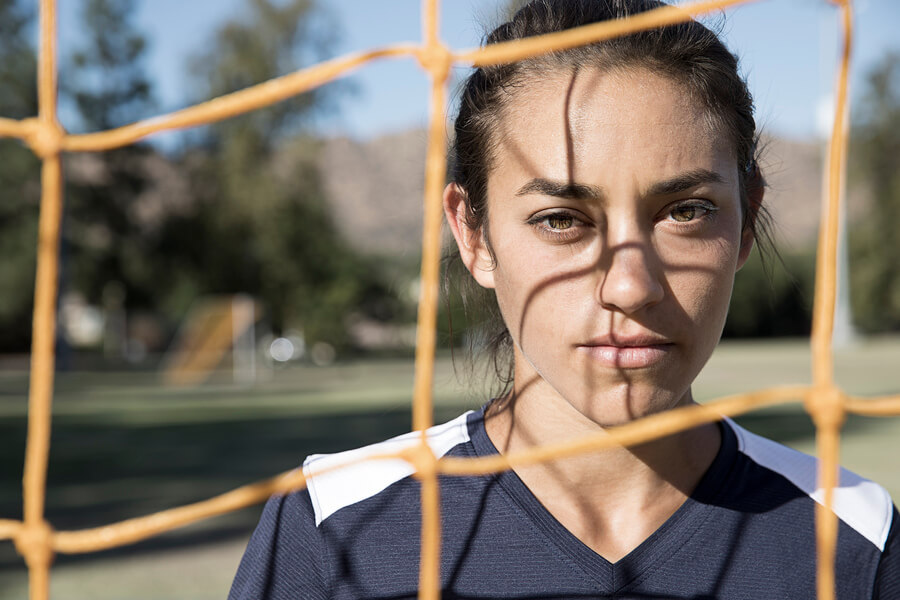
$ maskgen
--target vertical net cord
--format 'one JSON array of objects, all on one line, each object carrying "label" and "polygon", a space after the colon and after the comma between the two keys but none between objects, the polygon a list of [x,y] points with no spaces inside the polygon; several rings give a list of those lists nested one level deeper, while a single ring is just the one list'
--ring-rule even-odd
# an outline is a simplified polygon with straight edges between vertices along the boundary
[{"label": "vertical net cord", "polygon": [[51,426],[51,408],[53,389],[55,328],[59,259],[59,238],[62,207],[62,183],[58,140],[54,140],[53,133],[58,130],[56,111],[56,8],[54,0],[40,0],[40,34],[38,90],[38,138],[42,143],[41,198],[40,207],[31,364],[29,390],[28,431],[23,482],[24,529],[16,540],[29,568],[29,592],[31,600],[46,600],[49,596],[49,569],[52,557],[50,529],[44,519],[46,482]]},{"label": "vertical net cord", "polygon": [[440,552],[441,548],[440,513],[440,494],[434,455],[428,445],[425,430],[433,424],[433,388],[439,282],[442,209],[442,193],[446,175],[445,87],[453,57],[439,40],[438,31],[439,0],[422,0],[423,46],[418,59],[431,79],[430,118],[426,161],[422,252],[416,344],[415,374],[413,396],[413,429],[421,431],[420,453],[426,458],[430,457],[427,470],[418,469],[421,483],[421,535],[419,593],[419,600],[438,600],[440,593]]},{"label": "vertical net cord", "polygon": [[845,418],[844,395],[834,384],[833,350],[832,343],[837,282],[837,247],[839,228],[839,213],[848,140],[848,85],[852,38],[852,8],[849,0],[831,0],[840,6],[843,46],[836,84],[834,121],[828,152],[828,184],[824,198],[817,253],[816,288],[811,342],[813,358],[813,389],[806,402],[816,427],[816,440],[819,459],[818,487],[824,490],[824,502],[816,505],[817,581],[817,596],[819,600],[833,600],[835,593],[835,567],[838,526],[837,515],[833,512],[834,490],[838,483],[840,444],[840,430]]},{"label": "vertical net cord", "polygon": [[419,301],[417,318],[415,368],[412,426],[416,430],[425,430],[433,424],[432,395],[438,297],[438,276],[440,256],[441,197],[446,170],[444,112],[444,88],[446,76],[438,72],[437,57],[441,51],[446,52],[437,39],[437,0],[423,0],[423,24],[424,46],[419,55],[419,60],[431,79],[430,115],[425,175],[424,209]]},{"label": "vertical net cord", "polygon": [[440,492],[438,478],[437,462],[429,448],[427,460],[428,469],[418,469],[418,476],[421,482],[422,527],[418,600],[439,600],[441,587],[440,574],[441,534],[440,525]]}]

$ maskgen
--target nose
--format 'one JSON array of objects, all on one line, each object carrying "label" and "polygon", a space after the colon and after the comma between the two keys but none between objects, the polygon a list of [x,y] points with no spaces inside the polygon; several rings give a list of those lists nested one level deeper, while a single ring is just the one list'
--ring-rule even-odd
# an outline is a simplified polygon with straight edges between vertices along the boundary
[{"label": "nose", "polygon": [[628,241],[606,249],[608,260],[600,267],[601,275],[597,291],[598,300],[604,308],[628,314],[634,314],[661,301],[664,297],[665,291],[656,254],[649,244]]}]

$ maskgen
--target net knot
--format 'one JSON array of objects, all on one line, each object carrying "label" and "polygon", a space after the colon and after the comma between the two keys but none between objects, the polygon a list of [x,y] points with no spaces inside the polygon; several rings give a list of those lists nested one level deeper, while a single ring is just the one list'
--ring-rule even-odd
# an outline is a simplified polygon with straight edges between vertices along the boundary
[{"label": "net knot", "polygon": [[817,428],[832,429],[839,429],[844,422],[846,415],[844,404],[846,398],[842,390],[834,386],[814,387],[807,395],[804,402],[806,410],[811,416],[813,421]]},{"label": "net knot", "polygon": [[62,143],[66,133],[63,127],[56,121],[45,121],[38,118],[32,118],[27,120],[27,125],[28,129],[25,137],[25,141],[31,149],[39,158],[44,159],[50,158],[58,155],[62,147]]},{"label": "net knot", "polygon": [[17,532],[14,538],[14,543],[17,550],[24,558],[29,567],[40,566],[48,566],[52,563],[54,555],[53,544],[53,530],[45,520],[40,522],[23,525]]},{"label": "net knot", "polygon": [[430,478],[435,476],[438,470],[437,465],[438,460],[427,441],[423,438],[420,443],[412,447],[406,449],[401,453],[401,457],[409,463],[415,470],[414,476],[420,480]]},{"label": "net knot", "polygon": [[416,56],[422,68],[432,75],[437,81],[445,81],[449,75],[449,71],[453,62],[453,56],[446,46],[439,43],[434,43],[422,48],[417,52]]}]

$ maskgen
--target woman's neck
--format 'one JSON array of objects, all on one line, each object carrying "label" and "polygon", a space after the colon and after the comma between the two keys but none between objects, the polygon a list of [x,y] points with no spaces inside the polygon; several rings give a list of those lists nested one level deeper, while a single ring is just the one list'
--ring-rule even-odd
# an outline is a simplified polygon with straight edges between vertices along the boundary
[{"label": "woman's neck", "polygon": [[[612,563],[630,552],[667,520],[689,496],[713,461],[722,443],[718,427],[713,423],[631,448],[619,447],[556,460],[548,463],[514,468],[516,473],[537,498],[560,522],[583,542]],[[531,386],[525,393],[513,395],[488,410],[485,423],[489,437],[502,454],[508,454],[534,447],[566,441],[604,432],[604,428],[584,416],[557,395],[545,393],[537,386]]]}]

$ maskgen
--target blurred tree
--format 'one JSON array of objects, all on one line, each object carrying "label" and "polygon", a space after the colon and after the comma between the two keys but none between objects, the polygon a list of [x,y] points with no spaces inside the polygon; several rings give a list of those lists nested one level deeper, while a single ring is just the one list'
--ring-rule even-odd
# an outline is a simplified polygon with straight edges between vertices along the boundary
[{"label": "blurred tree", "polygon": [[[183,163],[190,166],[195,211],[189,218],[175,219],[167,229],[167,248],[186,250],[194,266],[185,270],[185,253],[171,265],[180,275],[180,294],[172,297],[171,310],[185,310],[184,303],[197,293],[250,293],[262,299],[269,320],[276,332],[291,327],[301,328],[308,342],[326,341],[339,347],[347,342],[345,319],[368,297],[381,294],[372,268],[350,250],[334,229],[316,167],[317,142],[304,133],[314,117],[326,108],[324,102],[334,98],[334,88],[329,85],[273,106],[208,127],[197,151],[186,153]],[[206,97],[218,96],[292,71],[304,64],[324,58],[330,42],[321,32],[334,30],[321,24],[324,16],[312,0],[249,0],[246,12],[219,29],[207,52],[193,61],[192,71]]]},{"label": "blurred tree", "polygon": [[[3,292],[0,296],[0,352],[23,352],[29,349],[31,329],[31,313],[33,302],[39,191],[39,160],[20,142],[13,139],[0,139],[0,288]],[[28,41],[28,35],[34,16],[30,8],[33,3],[16,0],[0,0],[0,102],[0,116],[11,118],[24,118],[34,116],[37,111],[36,84],[36,59],[34,51]]]},{"label": "blurred tree", "polygon": [[853,152],[851,156],[851,175],[862,180],[862,185],[871,191],[871,211],[850,229],[850,266],[851,298],[857,323],[865,331],[900,331],[900,233],[898,229],[900,225],[900,54],[892,53],[885,56],[868,75],[864,94],[854,127]]},{"label": "blurred tree", "polygon": [[735,337],[739,338],[764,337],[807,336],[811,329],[811,315],[814,292],[814,273],[815,259],[812,254],[796,254],[768,255],[764,258],[755,248],[753,253],[737,275],[723,337]]},{"label": "blurred tree", "polygon": [[72,75],[64,79],[63,88],[71,94],[76,104],[85,130],[105,130],[123,125],[137,118],[146,116],[153,106],[151,88],[144,69],[143,59],[147,46],[146,39],[136,28],[133,22],[135,0],[83,0],[82,12],[83,28],[86,38],[84,46],[73,54],[71,68],[63,71],[60,76]]},{"label": "blurred tree", "polygon": [[[219,28],[207,51],[191,60],[191,70],[205,99],[229,93],[293,71],[304,65],[320,61],[328,55],[336,26],[328,21],[328,14],[318,7],[315,0],[246,0],[245,13]],[[326,99],[333,100],[333,85],[315,89],[272,106],[218,123],[208,129],[206,143],[219,150],[233,163],[240,164],[259,157],[266,158],[280,142],[302,131],[317,114],[327,109]]]},{"label": "blurred tree", "polygon": [[[65,287],[82,293],[89,302],[100,304],[104,289],[112,282],[124,290],[126,303],[130,306],[150,304],[160,285],[147,259],[152,253],[151,241],[139,216],[138,200],[151,184],[146,163],[157,153],[147,145],[138,144],[94,155],[75,156],[67,160],[67,195],[63,250]],[[71,98],[78,112],[79,122],[67,127],[71,130],[96,131],[110,129],[147,116],[153,107],[151,88],[142,60],[146,49],[146,41],[133,23],[135,0],[84,0],[82,7],[84,42],[60,74],[61,92]]]},{"label": "blurred tree", "polygon": [[36,115],[36,58],[34,50],[28,41],[28,32],[34,18],[34,13],[23,5],[31,7],[33,3],[20,0],[0,0],[0,55],[3,59],[0,63],[0,85],[4,89],[0,99],[4,118],[25,118]]}]

